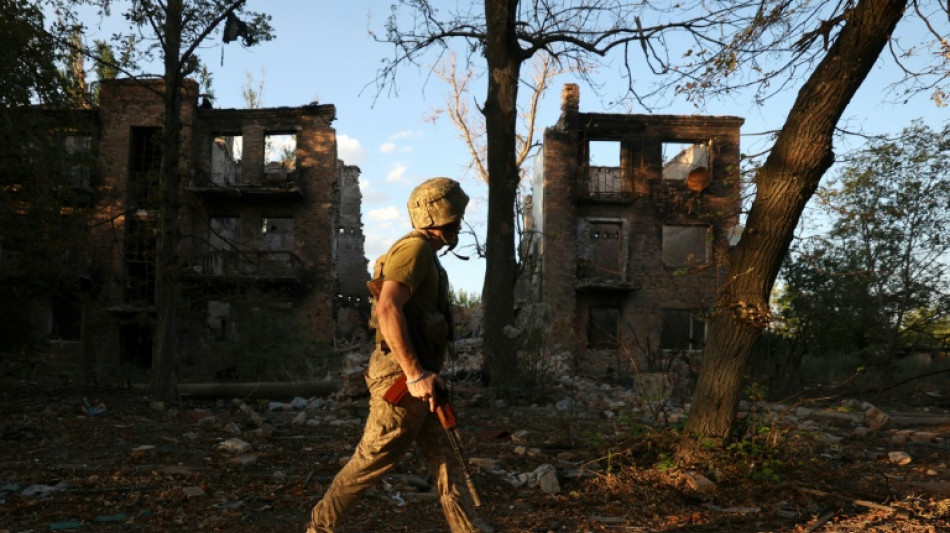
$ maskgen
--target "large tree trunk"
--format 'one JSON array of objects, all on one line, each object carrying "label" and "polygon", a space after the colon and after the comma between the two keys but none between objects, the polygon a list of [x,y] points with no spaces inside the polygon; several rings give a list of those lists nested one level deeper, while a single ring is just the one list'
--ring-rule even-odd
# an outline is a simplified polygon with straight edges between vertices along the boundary
[{"label": "large tree trunk", "polygon": [[742,380],[753,346],[770,319],[769,295],[805,205],[815,191],[822,176],[833,161],[832,142],[834,129],[842,113],[876,61],[904,12],[906,0],[862,0],[847,15],[839,36],[801,90],[766,162],[756,173],[757,192],[741,240],[731,252],[728,280],[720,296],[717,311],[710,324],[710,333],[685,429],[679,457],[689,460],[697,438],[712,439],[720,443],[729,437],[734,425]]},{"label": "large tree trunk", "polygon": [[516,351],[512,341],[505,336],[504,327],[513,323],[514,309],[514,286],[517,273],[514,244],[515,236],[514,211],[519,175],[515,153],[516,141],[517,97],[519,75],[524,56],[515,37],[515,18],[518,0],[486,0],[485,7],[488,37],[485,50],[489,76],[487,97],[483,112],[486,118],[488,171],[489,175],[488,210],[488,234],[486,240],[486,271],[483,291],[485,364],[493,385],[505,389],[516,374],[517,366]]},{"label": "large tree trunk", "polygon": [[179,56],[181,47],[182,19],[182,0],[168,0],[164,32],[166,41],[164,62],[165,76],[164,99],[165,108],[160,175],[159,231],[156,256],[156,305],[157,313],[153,355],[151,392],[155,397],[168,401],[179,399],[175,373],[178,353],[177,338],[177,251],[179,227],[179,173],[182,85]]}]

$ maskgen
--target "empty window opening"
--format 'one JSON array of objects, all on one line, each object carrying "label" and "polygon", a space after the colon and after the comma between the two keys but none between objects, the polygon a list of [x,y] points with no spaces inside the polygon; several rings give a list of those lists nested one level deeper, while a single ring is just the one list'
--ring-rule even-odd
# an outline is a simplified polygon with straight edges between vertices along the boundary
[{"label": "empty window opening", "polygon": [[204,271],[219,275],[230,273],[237,268],[240,257],[236,252],[240,237],[240,219],[236,216],[219,216],[209,218],[209,229],[208,242],[209,250],[202,266]]},{"label": "empty window opening", "polygon": [[67,166],[66,173],[69,178],[71,186],[79,188],[87,188],[91,186],[91,169],[93,160],[92,153],[92,138],[88,136],[67,136],[64,141],[64,145]]},{"label": "empty window opening", "polygon": [[591,195],[599,195],[620,194],[628,191],[624,183],[624,178],[621,166],[621,143],[617,141],[589,141],[588,146],[588,174],[587,193]]},{"label": "empty window opening", "polygon": [[670,142],[662,144],[662,159],[663,165],[662,176],[664,180],[685,181],[692,170],[699,168],[710,169],[710,142],[694,143],[680,143]]},{"label": "empty window opening", "polygon": [[622,252],[623,248],[622,229],[622,223],[618,221],[599,221],[588,223],[587,241],[588,255],[582,275],[587,278],[602,278],[623,279],[623,263]]},{"label": "empty window opening", "polygon": [[687,350],[702,350],[705,344],[706,330],[706,322],[702,312],[697,310],[664,310],[662,314],[661,349],[682,351]]},{"label": "empty window opening", "polygon": [[233,185],[241,182],[241,162],[243,154],[243,137],[239,135],[216,135],[213,140],[211,148],[211,177],[214,184],[219,185]]},{"label": "empty window opening", "polygon": [[82,331],[82,304],[75,294],[60,291],[52,300],[49,338],[53,340],[70,341],[76,341],[81,339]]},{"label": "empty window opening", "polygon": [[161,139],[161,128],[153,127],[132,127],[130,134],[130,156],[129,171],[130,175],[129,198],[131,205],[138,209],[154,209],[157,205],[159,197],[158,184],[162,154]]},{"label": "empty window opening", "polygon": [[212,249],[223,250],[234,249],[239,241],[240,237],[240,219],[236,216],[216,216],[209,219],[209,245]]},{"label": "empty window opening", "polygon": [[263,240],[262,245],[262,250],[269,251],[287,251],[293,249],[294,241],[293,224],[294,220],[293,217],[263,217],[262,222],[261,231]]},{"label": "empty window opening", "polygon": [[589,162],[590,166],[611,167],[620,167],[620,141],[595,141],[593,140],[588,142],[589,150]]},{"label": "empty window opening", "polygon": [[288,178],[295,170],[297,139],[295,133],[272,133],[265,135],[264,144],[264,171],[266,180],[279,180]]},{"label": "empty window opening", "polygon": [[597,349],[614,349],[619,347],[619,326],[621,313],[619,307],[611,306],[591,306],[588,311],[587,334],[588,348]]},{"label": "empty window opening", "polygon": [[142,368],[151,368],[153,344],[153,326],[149,325],[144,320],[132,319],[120,325],[119,332],[120,361]]},{"label": "empty window opening", "polygon": [[126,272],[125,287],[125,301],[132,302],[154,304],[155,300],[155,284],[156,280],[155,261],[158,228],[157,221],[147,216],[140,217],[128,217],[126,225],[126,245],[124,251],[124,260]]},{"label": "empty window opening", "polygon": [[207,304],[207,315],[206,324],[208,328],[208,339],[217,341],[232,340],[237,340],[237,321],[234,316],[233,307],[230,302],[210,300]]},{"label": "empty window opening", "polygon": [[704,225],[664,225],[662,229],[662,260],[665,265],[673,267],[681,267],[705,264],[710,261],[712,236],[711,227]]}]

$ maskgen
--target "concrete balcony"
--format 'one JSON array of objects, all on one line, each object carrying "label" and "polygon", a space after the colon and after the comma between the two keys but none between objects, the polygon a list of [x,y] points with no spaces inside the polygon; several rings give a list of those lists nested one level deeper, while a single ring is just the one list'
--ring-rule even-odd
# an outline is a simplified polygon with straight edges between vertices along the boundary
[{"label": "concrete balcony", "polygon": [[589,292],[631,292],[639,289],[639,284],[633,282],[626,273],[617,269],[607,269],[588,261],[580,261],[578,264],[577,277],[575,281],[575,290]]},{"label": "concrete balcony", "polygon": [[230,183],[226,181],[197,177],[186,190],[207,202],[222,201],[233,201],[237,200],[250,202],[261,201],[273,201],[302,200],[305,196],[298,184],[296,171],[269,171],[261,174],[260,179],[250,182],[244,182]]},{"label": "concrete balcony", "polygon": [[281,283],[302,283],[304,268],[304,261],[293,252],[285,251],[214,251],[193,257],[189,264],[189,271],[181,277],[187,281],[252,282]]},{"label": "concrete balcony", "polygon": [[633,185],[631,180],[624,176],[621,167],[609,167],[591,166],[586,169],[586,173],[582,174],[577,190],[577,194],[580,200],[609,203],[628,203],[634,199]]},{"label": "concrete balcony", "polygon": [[632,292],[640,289],[639,284],[627,279],[604,277],[579,277],[575,282],[575,290],[581,292]]}]

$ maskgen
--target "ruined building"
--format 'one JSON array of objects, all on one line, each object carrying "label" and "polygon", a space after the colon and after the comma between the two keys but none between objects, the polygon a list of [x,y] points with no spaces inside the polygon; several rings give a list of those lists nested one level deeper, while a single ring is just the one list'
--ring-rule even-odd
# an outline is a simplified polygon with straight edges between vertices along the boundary
[{"label": "ruined building", "polygon": [[714,302],[725,271],[723,256],[739,223],[739,131],[743,120],[736,117],[580,113],[578,86],[566,85],[562,96],[562,114],[557,124],[544,132],[543,164],[538,167],[525,226],[528,231],[521,250],[529,271],[520,286],[523,311],[540,307],[529,302],[542,302],[552,325],[545,342],[572,350],[579,370],[595,376],[663,371],[702,350],[705,337],[705,317]]},{"label": "ruined building", "polygon": [[[198,104],[197,85],[187,82],[182,106],[179,271],[178,331],[182,364],[211,375],[235,369],[237,357],[257,358],[263,367],[284,356],[316,350],[315,344],[332,344],[336,335],[335,318],[342,308],[358,315],[365,306],[367,271],[360,214],[359,169],[338,161],[333,104],[261,109],[217,109]],[[126,362],[148,367],[152,351],[159,167],[162,155],[160,141],[163,122],[162,79],[102,81],[98,107],[92,110],[86,127],[71,134],[70,146],[89,151],[94,166],[85,170],[93,219],[83,251],[84,290],[75,299],[77,312],[63,314],[56,298],[32,298],[28,305],[36,317],[50,316],[46,330],[63,356],[77,358],[88,368],[115,368]],[[343,336],[353,336],[358,328],[351,317],[341,327]]]}]

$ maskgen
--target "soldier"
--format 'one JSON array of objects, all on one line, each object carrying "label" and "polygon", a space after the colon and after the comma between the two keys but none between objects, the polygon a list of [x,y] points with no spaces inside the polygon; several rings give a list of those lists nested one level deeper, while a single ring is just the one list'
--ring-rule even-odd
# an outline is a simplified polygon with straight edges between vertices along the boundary
[{"label": "soldier", "polygon": [[[351,504],[374,483],[391,470],[415,441],[427,458],[429,470],[436,483],[442,508],[452,533],[473,533],[494,531],[475,519],[471,496],[461,481],[461,468],[454,460],[445,431],[434,413],[436,392],[445,386],[438,374],[452,330],[447,276],[435,253],[444,247],[451,251],[456,246],[463,216],[469,199],[457,182],[448,178],[432,178],[417,186],[410,195],[408,206],[413,230],[394,244],[375,264],[371,291],[375,294],[371,324],[376,330],[376,346],[370,358],[366,379],[371,396],[369,414],[362,438],[350,460],[339,472],[321,500],[313,507],[308,533],[331,533]],[[409,396],[395,405],[383,399],[384,395],[404,374]]]}]

